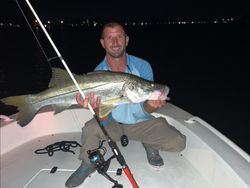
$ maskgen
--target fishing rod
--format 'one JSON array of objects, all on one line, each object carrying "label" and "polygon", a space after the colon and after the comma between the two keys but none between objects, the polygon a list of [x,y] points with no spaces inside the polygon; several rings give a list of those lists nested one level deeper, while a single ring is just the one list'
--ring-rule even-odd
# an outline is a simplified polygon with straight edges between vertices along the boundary
[{"label": "fishing rod", "polygon": [[[90,104],[91,103],[88,103],[88,107],[91,112],[93,116],[96,120],[99,126],[103,132],[106,139],[114,155],[109,159],[116,158],[130,182],[133,188],[139,188],[139,187],[134,178],[126,162],[117,145],[111,138],[105,129],[102,125],[98,117]],[[74,77],[67,64],[58,50],[56,46],[51,38],[48,33],[43,24],[30,3],[29,0],[26,0],[26,2],[39,24],[50,43],[58,56],[69,75],[77,88],[83,99],[85,98],[85,96],[78,83]],[[106,172],[99,169],[97,169],[99,173],[103,174],[104,176],[116,184],[112,187],[122,187],[122,185],[118,184],[117,181],[113,181],[106,173]]]}]

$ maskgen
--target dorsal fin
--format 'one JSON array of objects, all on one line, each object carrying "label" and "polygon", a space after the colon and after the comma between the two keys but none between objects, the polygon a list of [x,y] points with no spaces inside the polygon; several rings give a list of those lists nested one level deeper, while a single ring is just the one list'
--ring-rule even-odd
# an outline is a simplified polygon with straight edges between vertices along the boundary
[{"label": "dorsal fin", "polygon": [[[53,87],[64,80],[64,81],[71,80],[71,79],[67,71],[63,69],[54,67],[52,69],[52,76],[50,81],[48,87]],[[72,73],[75,78],[77,78],[77,75],[73,73]]]}]

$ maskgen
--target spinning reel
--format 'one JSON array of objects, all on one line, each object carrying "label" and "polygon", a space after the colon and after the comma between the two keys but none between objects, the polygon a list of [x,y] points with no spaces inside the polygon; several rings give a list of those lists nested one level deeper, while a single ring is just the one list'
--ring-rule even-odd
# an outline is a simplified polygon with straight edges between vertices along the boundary
[{"label": "spinning reel", "polygon": [[[116,157],[113,155],[108,159],[105,162],[104,155],[105,155],[107,150],[106,149],[103,145],[103,144],[105,141],[106,140],[102,140],[100,143],[98,148],[92,150],[88,150],[87,152],[89,156],[87,157],[89,158],[91,163],[94,165],[97,170],[97,172],[104,176],[106,178],[110,181],[114,183],[114,187],[113,185],[112,188],[123,188],[123,185],[119,184],[118,181],[115,180],[107,174],[107,171],[110,165],[111,160]],[[121,175],[122,173],[122,169],[118,167],[116,175]]]}]

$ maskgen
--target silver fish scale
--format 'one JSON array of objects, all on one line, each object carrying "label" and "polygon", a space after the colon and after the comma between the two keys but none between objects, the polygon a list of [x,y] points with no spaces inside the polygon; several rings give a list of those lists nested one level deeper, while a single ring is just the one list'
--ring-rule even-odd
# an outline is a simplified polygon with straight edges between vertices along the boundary
[{"label": "silver fish scale", "polygon": [[[74,75],[85,96],[92,92],[97,96],[101,96],[101,108],[104,116],[112,110],[110,107],[113,106],[126,103],[138,103],[147,100],[156,100],[160,97],[162,99],[166,98],[169,91],[169,89],[166,85],[157,84],[134,75],[125,73],[109,72],[94,72],[86,75]],[[2,99],[4,103],[18,107],[19,113],[19,117],[18,115],[20,125],[24,126],[28,124],[40,109],[51,104],[54,108],[56,114],[66,109],[70,106],[76,104],[76,94],[79,92],[71,79],[61,70],[54,69],[51,80],[49,84],[49,88],[39,93],[27,95],[7,97],[8,98]]]},{"label": "silver fish scale", "polygon": [[[108,72],[94,72],[84,75],[75,75],[80,87],[83,91],[84,95],[88,95],[90,92],[94,92],[96,96],[100,96],[103,103],[106,101],[113,99],[118,99],[120,96],[120,100],[126,101],[126,100],[130,99],[130,101],[136,102],[144,99],[149,94],[147,90],[151,90],[153,85],[157,85],[150,81],[147,81],[131,74],[120,73]],[[67,95],[72,94],[72,99],[70,101],[75,100],[75,96],[78,91],[72,80],[64,78],[61,82],[56,85],[54,83],[54,87],[48,89],[35,95],[30,95],[30,102],[34,104],[40,103],[41,105],[44,101],[47,105],[51,103],[48,101],[59,100],[56,98],[64,97]]]},{"label": "silver fish scale", "polygon": [[[126,75],[122,74],[112,74],[109,72],[93,72],[93,73],[77,77],[77,80],[81,89],[83,90],[84,95],[88,95],[90,92],[94,92],[96,96],[100,96],[103,102],[112,99],[116,98],[123,95],[122,90],[122,88],[125,82]],[[55,86],[39,93],[34,95],[29,95],[30,99],[29,101],[34,104],[36,104],[40,103],[41,104],[37,106],[43,105],[43,101],[47,105],[59,100],[59,98],[64,97],[67,95],[72,94],[73,100],[75,100],[75,96],[78,91],[72,80],[62,79],[62,81]],[[62,100],[61,98],[60,101]]]},{"label": "silver fish scale", "polygon": [[121,82],[117,83],[109,83],[104,85],[89,89],[83,91],[86,96],[89,92],[91,92],[95,93],[96,96],[100,96],[102,101],[105,101],[114,98],[119,97],[123,95],[123,90],[122,90],[124,83],[125,82]]}]

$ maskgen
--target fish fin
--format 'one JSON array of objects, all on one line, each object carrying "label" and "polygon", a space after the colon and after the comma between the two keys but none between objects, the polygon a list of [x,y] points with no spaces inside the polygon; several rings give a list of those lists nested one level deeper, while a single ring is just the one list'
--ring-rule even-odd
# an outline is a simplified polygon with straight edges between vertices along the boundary
[{"label": "fish fin", "polygon": [[27,105],[25,104],[29,102],[27,102],[28,100],[28,95],[21,95],[17,96],[12,96],[0,99],[2,100],[0,101],[7,105],[15,106],[19,108],[25,105]]},{"label": "fish fin", "polygon": [[36,115],[38,111],[33,104],[29,102],[29,96],[31,95],[21,95],[17,96],[15,96],[7,97],[0,100],[4,103],[4,104],[18,107],[18,111],[19,111],[16,119],[18,124],[23,127],[27,125],[34,117]]},{"label": "fish fin", "polygon": [[114,105],[110,104],[108,105],[100,105],[99,110],[99,117],[102,118],[108,116],[108,115],[112,110],[114,107]]},{"label": "fish fin", "polygon": [[54,114],[57,114],[63,111],[71,106],[71,103],[70,105],[68,104],[55,104],[54,106],[53,104]]},{"label": "fish fin", "polygon": [[106,100],[103,102],[101,103],[104,105],[108,105],[113,104],[111,105],[116,106],[120,104],[128,103],[128,102],[127,98],[126,98],[122,96],[118,96],[118,97],[107,100]]},{"label": "fish fin", "polygon": [[120,104],[124,104],[128,103],[128,102],[127,98],[126,98],[122,96],[118,96],[120,97],[113,98],[109,100],[106,100],[104,103],[103,101],[99,108],[99,117],[102,118],[107,116],[113,109],[115,107]]},{"label": "fish fin", "polygon": [[[67,71],[63,69],[54,67],[52,69],[52,76],[48,86],[50,88],[56,86],[57,84],[62,82],[62,80],[71,80],[71,79]],[[78,75],[74,74],[72,75],[75,77]]]},{"label": "fish fin", "polygon": [[21,126],[24,127],[32,121],[35,116],[38,112],[39,110],[36,109],[34,105],[30,104],[28,104],[18,108],[19,112],[16,121],[17,119],[17,123]]}]

